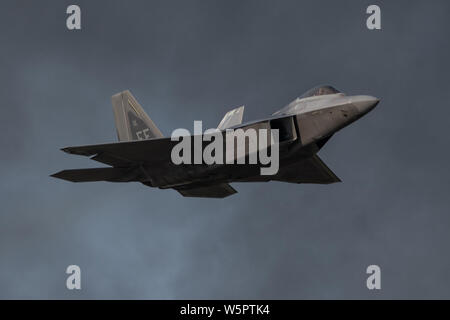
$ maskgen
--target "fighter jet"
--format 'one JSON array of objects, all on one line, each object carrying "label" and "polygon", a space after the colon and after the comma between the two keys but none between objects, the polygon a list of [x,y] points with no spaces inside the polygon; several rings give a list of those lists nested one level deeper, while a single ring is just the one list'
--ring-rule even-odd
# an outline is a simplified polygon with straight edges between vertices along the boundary
[{"label": "fighter jet", "polygon": [[[208,164],[204,163],[190,164],[175,164],[171,158],[172,149],[179,142],[164,136],[130,92],[126,90],[112,96],[112,101],[118,138],[119,142],[114,143],[69,147],[60,149],[66,153],[87,156],[91,159],[107,165],[109,167],[83,169],[63,170],[51,176],[74,182],[106,181],[113,182],[140,182],[146,186],[164,189],[173,188],[186,197],[224,198],[237,192],[229,183],[236,182],[257,182],[278,181],[292,183],[328,184],[342,181],[324,164],[317,154],[335,133],[368,113],[380,102],[374,96],[360,95],[348,96],[332,87],[327,85],[311,89],[272,115],[260,120],[242,123],[244,110],[243,106],[230,111],[223,118],[216,130],[222,134],[238,129],[247,130],[278,130],[279,169],[275,175],[261,175],[261,164],[240,164],[236,163]],[[203,140],[202,147],[207,143]],[[271,144],[268,149],[273,149]],[[195,139],[194,134],[190,138]],[[247,145],[245,152],[249,150]]]}]

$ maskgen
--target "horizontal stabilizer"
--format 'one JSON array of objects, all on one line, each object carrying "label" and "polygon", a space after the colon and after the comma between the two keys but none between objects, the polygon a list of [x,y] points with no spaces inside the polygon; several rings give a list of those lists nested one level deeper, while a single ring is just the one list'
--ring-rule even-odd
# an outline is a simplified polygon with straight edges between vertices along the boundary
[{"label": "horizontal stabilizer", "polygon": [[237,193],[237,191],[227,183],[221,183],[223,184],[212,185],[193,187],[186,186],[180,187],[175,188],[179,193],[186,197],[194,197],[217,198],[224,198],[233,194]]},{"label": "horizontal stabilizer", "polygon": [[244,106],[240,107],[232,110],[226,113],[222,120],[221,121],[218,127],[219,130],[222,130],[241,124],[242,122],[244,110]]},{"label": "horizontal stabilizer", "polygon": [[98,181],[121,182],[136,181],[136,177],[137,175],[133,169],[127,168],[90,168],[86,169],[78,169],[64,170],[50,176],[57,178],[73,182],[89,182]]}]

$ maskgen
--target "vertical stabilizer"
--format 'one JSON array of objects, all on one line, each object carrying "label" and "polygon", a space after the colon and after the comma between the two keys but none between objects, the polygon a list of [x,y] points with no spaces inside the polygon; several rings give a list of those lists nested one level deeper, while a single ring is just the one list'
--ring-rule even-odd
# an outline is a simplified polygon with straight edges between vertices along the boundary
[{"label": "vertical stabilizer", "polygon": [[129,90],[125,90],[112,96],[112,102],[118,138],[121,141],[144,140],[163,137],[163,135],[155,124],[145,112],[141,106],[133,96]]},{"label": "vertical stabilizer", "polygon": [[219,130],[223,130],[237,125],[240,125],[242,122],[244,110],[244,106],[240,107],[232,110],[226,113],[225,115],[219,124],[218,127]]}]

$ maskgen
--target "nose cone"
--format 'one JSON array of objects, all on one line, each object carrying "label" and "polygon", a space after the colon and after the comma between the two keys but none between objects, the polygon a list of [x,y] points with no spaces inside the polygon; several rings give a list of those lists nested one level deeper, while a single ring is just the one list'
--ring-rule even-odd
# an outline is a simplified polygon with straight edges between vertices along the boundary
[{"label": "nose cone", "polygon": [[380,100],[379,99],[372,96],[354,96],[351,103],[357,108],[360,114],[360,116],[364,115],[372,110],[378,104]]}]

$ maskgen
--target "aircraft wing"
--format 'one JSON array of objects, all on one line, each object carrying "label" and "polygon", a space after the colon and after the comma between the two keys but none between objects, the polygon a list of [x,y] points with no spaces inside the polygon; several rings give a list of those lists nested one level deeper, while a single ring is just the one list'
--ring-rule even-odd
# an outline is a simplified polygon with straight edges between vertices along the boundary
[{"label": "aircraft wing", "polygon": [[317,155],[312,156],[312,157],[296,163],[286,167],[280,168],[279,172],[271,179],[273,180],[294,183],[305,183],[324,184],[328,184],[341,181],[327,166]]},{"label": "aircraft wing", "polygon": [[120,182],[139,181],[137,180],[139,173],[136,169],[132,168],[115,168],[107,167],[105,168],[99,168],[77,169],[64,170],[59,172],[52,175],[53,177],[73,182],[86,182],[99,181]]},{"label": "aircraft wing", "polygon": [[158,139],[142,140],[135,141],[111,143],[107,144],[88,145],[82,146],[68,147],[60,149],[66,153],[87,156],[93,156],[91,159],[107,164],[118,167],[127,167],[134,164],[147,163],[157,163],[171,160],[170,159],[171,151],[174,145],[178,143],[177,141],[173,141],[169,138],[162,138]]}]

